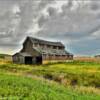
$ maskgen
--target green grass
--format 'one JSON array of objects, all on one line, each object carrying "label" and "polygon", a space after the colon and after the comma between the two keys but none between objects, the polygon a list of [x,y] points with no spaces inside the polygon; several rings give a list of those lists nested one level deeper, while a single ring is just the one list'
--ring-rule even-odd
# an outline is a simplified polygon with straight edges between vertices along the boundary
[{"label": "green grass", "polygon": [[[2,72],[2,74],[0,74],[0,95],[3,97],[10,96],[8,97],[21,98],[25,98],[29,100],[99,100],[100,98],[100,63],[90,62],[79,62],[77,61],[65,63],[52,63],[41,65],[25,65],[15,64],[3,61],[1,62],[0,63],[0,72]],[[48,79],[56,82],[60,84],[58,84],[45,81],[47,80],[42,80],[42,78]],[[34,79],[34,76],[36,76],[40,78],[41,79]],[[20,75],[18,76],[12,76],[14,75]],[[11,75],[6,75],[9,74]],[[24,90],[24,94],[23,92]]]},{"label": "green grass", "polygon": [[6,57],[4,56],[10,56],[12,55],[4,54],[0,54],[0,58],[3,59]]},{"label": "green grass", "polygon": [[41,66],[37,65],[32,65],[34,66],[26,65],[20,65],[8,63],[9,64],[0,64],[0,71],[9,72],[18,73],[26,75],[35,75],[44,77],[48,79],[54,80],[60,82],[64,80],[62,79],[66,79],[67,83],[65,82],[66,84],[73,85],[86,86],[90,86],[100,88],[100,64],[98,63],[87,63],[79,62],[81,63],[77,62],[72,62],[68,63],[57,63],[53,64],[39,65]]},{"label": "green grass", "polygon": [[14,100],[99,100],[100,96],[99,95],[89,94],[85,94],[79,93],[75,91],[71,88],[66,88],[60,85],[55,83],[51,83],[43,80],[28,78],[20,76],[21,77],[17,76],[10,75],[4,74],[0,74],[0,97],[1,99]]}]

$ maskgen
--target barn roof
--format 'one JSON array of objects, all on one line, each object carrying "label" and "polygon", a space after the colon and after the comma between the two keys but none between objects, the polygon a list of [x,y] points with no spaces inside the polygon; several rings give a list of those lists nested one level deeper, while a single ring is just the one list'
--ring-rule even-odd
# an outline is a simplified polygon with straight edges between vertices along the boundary
[{"label": "barn roof", "polygon": [[34,47],[34,49],[42,54],[47,54],[54,55],[52,54],[57,55],[73,55],[65,50],[60,50],[54,49],[56,50],[52,49],[44,49],[40,47]]},{"label": "barn roof", "polygon": [[24,52],[19,52],[13,55],[14,56],[19,55],[25,57],[30,57],[32,56],[28,53]]},{"label": "barn roof", "polygon": [[26,37],[30,39],[32,43],[36,43],[49,45],[57,46],[66,47],[60,42],[53,42],[44,40],[31,37]]}]

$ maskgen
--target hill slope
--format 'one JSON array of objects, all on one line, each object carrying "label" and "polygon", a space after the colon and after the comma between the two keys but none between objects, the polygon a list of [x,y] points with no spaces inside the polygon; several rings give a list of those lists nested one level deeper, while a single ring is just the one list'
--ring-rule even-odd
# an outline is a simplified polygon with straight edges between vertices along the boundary
[{"label": "hill slope", "polygon": [[0,99],[17,100],[26,98],[26,100],[100,100],[100,63],[88,62],[78,62],[60,63],[53,63],[42,65],[26,65],[14,64],[5,60],[1,59],[0,62]]},{"label": "hill slope", "polygon": [[76,91],[76,93],[70,88],[66,88],[58,84],[54,83],[50,83],[46,81],[42,80],[35,79],[29,78],[10,75],[4,74],[0,74],[0,98],[10,100],[17,100],[21,99],[25,100],[23,99],[30,100],[99,100],[100,96],[98,96],[91,94],[92,95],[88,94],[84,94],[78,93]]}]

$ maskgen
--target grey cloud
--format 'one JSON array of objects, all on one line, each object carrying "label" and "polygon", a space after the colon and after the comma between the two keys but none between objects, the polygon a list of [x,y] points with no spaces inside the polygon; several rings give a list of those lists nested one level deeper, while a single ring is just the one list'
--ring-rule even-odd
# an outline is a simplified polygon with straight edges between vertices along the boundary
[{"label": "grey cloud", "polygon": [[92,1],[90,8],[95,11],[100,10],[100,1],[98,0],[93,2]]},{"label": "grey cloud", "polygon": [[49,14],[49,16],[55,16],[57,14],[57,10],[55,8],[51,7],[49,7],[47,11]]},{"label": "grey cloud", "polygon": [[65,16],[58,15],[60,16],[55,16],[48,18],[48,21],[47,19],[45,23],[43,20],[42,24],[44,27],[44,29],[38,33],[38,35],[40,34],[42,36],[48,36],[53,37],[57,35],[60,36],[66,36],[66,38],[70,36],[70,38],[83,37],[84,35],[86,36],[93,33],[91,32],[97,29],[97,27],[100,27],[100,24],[97,22],[100,22],[100,20],[96,20],[95,18],[88,14],[82,15],[81,13],[77,14],[79,13],[68,13],[68,15],[67,16],[63,15]]},{"label": "grey cloud", "polygon": [[[1,11],[0,16],[0,43],[1,41],[0,45],[1,49],[3,47],[7,47],[12,48],[14,45],[18,48],[18,44],[19,46],[20,44],[29,33],[26,32],[30,29],[30,27],[33,25],[34,28],[34,24],[37,24],[33,22],[33,18],[35,20],[41,15],[41,11],[43,10],[45,6],[51,3],[52,2],[48,2],[48,0],[43,1],[39,0],[35,1],[37,0],[1,0],[0,3],[0,13]],[[13,9],[15,5],[16,6],[19,8],[20,12],[13,13]]]},{"label": "grey cloud", "polygon": [[[90,25],[95,23],[96,25],[95,21],[97,20],[96,17],[98,15],[95,15],[89,12],[91,11],[87,10],[86,8],[84,12],[82,12],[82,10],[83,9],[82,7],[80,11],[76,11],[74,12],[67,9],[63,9],[63,14],[62,12],[61,16],[57,14],[59,13],[56,13],[52,16],[54,17],[50,19],[49,17],[48,23],[46,21],[46,24],[48,24],[51,22],[51,23],[55,22],[60,23],[58,25],[62,23],[64,24],[60,26],[63,26],[64,28],[65,22],[69,30],[69,25],[71,25],[71,27],[72,25],[71,30],[73,30],[73,26],[74,26],[76,25],[76,26],[80,31],[80,27],[83,26],[85,26]],[[50,8],[51,10],[51,14],[54,12],[56,12],[56,9],[52,8]],[[66,14],[65,12],[66,10]],[[68,22],[68,26],[67,24]],[[45,22],[44,23],[45,25]]]},{"label": "grey cloud", "polygon": [[55,0],[38,0],[40,1],[39,5],[39,9],[42,9],[48,5],[49,5],[55,2]]},{"label": "grey cloud", "polygon": [[42,15],[38,20],[38,23],[39,27],[43,27],[44,26],[44,22],[45,24],[47,20],[48,22],[48,18]]}]

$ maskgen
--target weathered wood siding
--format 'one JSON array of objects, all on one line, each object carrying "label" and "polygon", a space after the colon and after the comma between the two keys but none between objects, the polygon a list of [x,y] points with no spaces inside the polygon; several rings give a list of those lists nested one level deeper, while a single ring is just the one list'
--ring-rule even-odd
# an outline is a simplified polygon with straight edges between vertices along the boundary
[{"label": "weathered wood siding", "polygon": [[24,57],[19,55],[20,54],[17,54],[13,56],[13,61],[14,63],[23,64],[25,63]]},{"label": "weathered wood siding", "polygon": [[33,57],[36,56],[40,55],[39,52],[36,51],[33,47],[33,46],[32,42],[28,39],[23,43],[23,50],[22,48],[21,52],[26,52],[32,55]]},{"label": "weathered wood siding", "polygon": [[43,60],[73,60],[73,56],[71,55],[42,55]]}]

